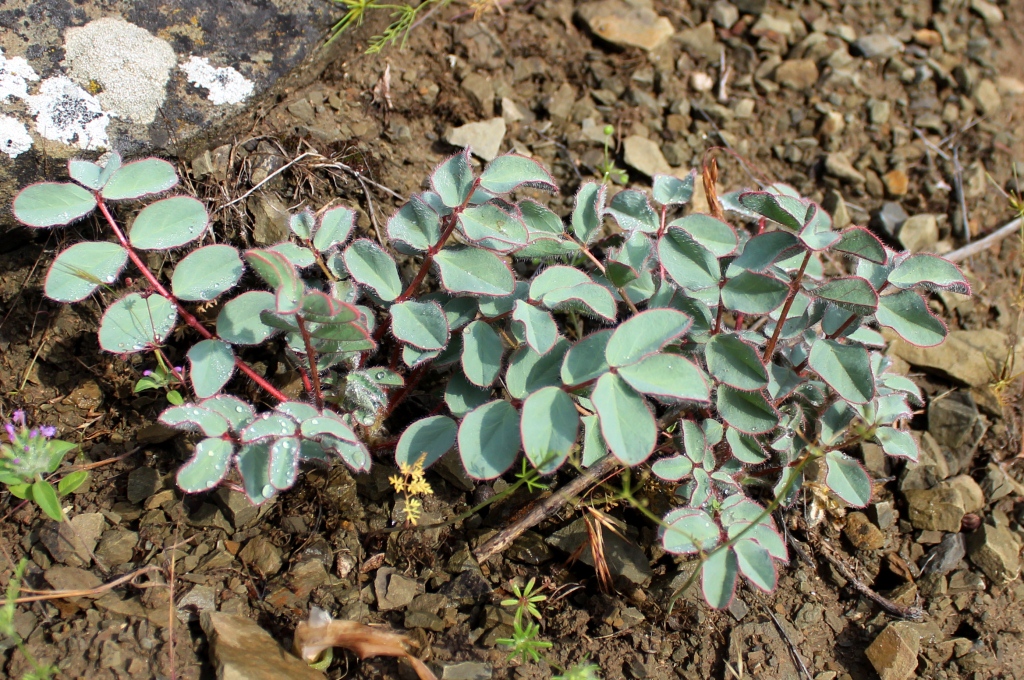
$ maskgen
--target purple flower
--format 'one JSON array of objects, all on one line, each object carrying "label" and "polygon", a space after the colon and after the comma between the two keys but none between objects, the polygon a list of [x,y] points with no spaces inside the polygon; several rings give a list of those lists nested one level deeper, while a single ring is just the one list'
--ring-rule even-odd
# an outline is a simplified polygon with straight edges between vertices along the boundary
[{"label": "purple flower", "polygon": [[16,432],[14,427],[10,422],[4,425],[11,443],[16,443]]},{"label": "purple flower", "polygon": [[21,464],[21,459],[19,458],[15,458],[11,460],[14,465],[18,465]]},{"label": "purple flower", "polygon": [[143,375],[147,377],[152,375],[152,371],[147,369],[148,370],[143,371]]},{"label": "purple flower", "polygon": [[177,367],[174,367],[174,372],[180,374],[183,372],[183,367],[179,366],[175,366]]},{"label": "purple flower", "polygon": [[29,434],[30,438],[34,439],[35,438],[39,435],[39,430],[35,428],[33,428],[30,432]]},{"label": "purple flower", "polygon": [[52,438],[56,433],[56,428],[53,426],[43,426],[39,429],[42,435],[47,438]]},{"label": "purple flower", "polygon": [[13,421],[18,423],[22,426],[26,425],[25,415],[24,411],[19,409],[15,411],[12,415],[13,415]]}]

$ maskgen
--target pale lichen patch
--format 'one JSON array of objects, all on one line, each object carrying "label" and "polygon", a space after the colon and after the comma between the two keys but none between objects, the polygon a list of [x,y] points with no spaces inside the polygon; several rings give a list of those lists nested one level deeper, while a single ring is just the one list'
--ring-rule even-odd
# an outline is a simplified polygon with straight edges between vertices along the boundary
[{"label": "pale lichen patch", "polygon": [[255,85],[235,69],[228,67],[215,67],[210,64],[208,58],[192,56],[189,60],[183,63],[180,68],[185,72],[191,84],[209,91],[207,99],[216,105],[240,103],[252,94]]},{"label": "pale lichen patch", "polygon": [[68,29],[65,36],[65,51],[69,75],[81,86],[98,84],[100,88],[97,98],[103,108],[118,117],[127,119],[134,123],[149,124],[155,120],[157,111],[166,98],[166,86],[177,60],[174,50],[168,42],[154,36],[145,29],[118,18],[101,18],[81,27]]},{"label": "pale lichen patch", "polygon": [[0,115],[0,151],[13,158],[30,149],[32,145],[32,139],[24,123],[10,116]]},{"label": "pale lichen patch", "polygon": [[30,95],[24,98],[36,119],[36,131],[44,138],[88,150],[110,147],[106,129],[110,121],[110,115],[104,111],[98,99],[83,89],[66,76],[53,76],[42,82],[36,95]]},{"label": "pale lichen patch", "polygon": [[23,57],[5,57],[2,49],[0,49],[0,103],[12,97],[22,99],[27,96],[27,82],[32,81],[38,81],[39,77],[34,70]]}]

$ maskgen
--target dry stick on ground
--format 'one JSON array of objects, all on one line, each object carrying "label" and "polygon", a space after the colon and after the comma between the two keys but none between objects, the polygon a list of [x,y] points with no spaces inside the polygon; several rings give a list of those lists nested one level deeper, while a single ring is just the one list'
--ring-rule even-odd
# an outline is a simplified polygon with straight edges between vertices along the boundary
[{"label": "dry stick on ground", "polygon": [[596,483],[621,464],[613,455],[607,455],[597,461],[578,477],[567,484],[534,508],[517,522],[501,531],[474,551],[474,556],[480,564],[506,549],[519,536],[556,512],[566,503],[582,493],[586,488]]},{"label": "dry stick on ground", "polygon": [[804,676],[809,680],[813,679],[802,658],[795,644],[790,637],[788,633],[774,613],[768,607],[761,603],[763,609],[770,617],[783,638],[789,647],[791,653],[797,662]]},{"label": "dry stick on ground", "polygon": [[[100,586],[90,589],[45,591],[40,594],[16,598],[13,602],[17,604],[30,602],[45,601],[75,597],[91,597],[113,589],[146,573],[163,571],[163,569],[155,565],[148,565]],[[1,600],[0,606],[6,605],[7,600]],[[29,589],[22,589],[31,592]]]},{"label": "dry stick on ground", "polygon": [[817,550],[855,590],[865,597],[871,600],[888,612],[896,617],[917,621],[923,617],[923,611],[917,607],[908,607],[895,603],[879,594],[860,580],[851,568],[847,566],[835,552],[835,549],[819,536],[812,536],[812,543]]},{"label": "dry stick on ground", "polygon": [[959,249],[942,256],[946,259],[953,262],[959,262],[968,258],[975,254],[983,251],[1015,233],[1019,232],[1022,226],[1022,218],[1017,218],[981,239],[970,243]]}]

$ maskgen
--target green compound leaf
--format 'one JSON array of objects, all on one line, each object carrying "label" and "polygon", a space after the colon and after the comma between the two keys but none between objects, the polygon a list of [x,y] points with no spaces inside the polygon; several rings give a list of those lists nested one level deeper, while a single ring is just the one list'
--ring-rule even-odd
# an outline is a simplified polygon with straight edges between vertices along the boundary
[{"label": "green compound leaf", "polygon": [[521,430],[522,444],[527,457],[540,474],[550,474],[559,469],[566,459],[577,439],[580,418],[572,399],[558,387],[552,386],[539,390],[528,397],[522,405]]},{"label": "green compound leaf", "polygon": [[397,464],[415,465],[420,460],[423,469],[428,468],[452,448],[455,444],[458,430],[458,426],[454,420],[445,416],[432,416],[414,422],[402,433],[396,448],[395,458]]},{"label": "green compound leaf", "polygon": [[489,387],[497,377],[501,370],[504,348],[500,336],[485,321],[474,321],[463,330],[463,340],[462,365],[466,377],[475,384],[482,387]]},{"label": "green compound leaf", "polygon": [[314,254],[309,248],[301,246],[291,242],[282,242],[269,247],[267,250],[278,253],[284,257],[297,269],[305,269],[311,266],[316,262],[316,258]]},{"label": "green compound leaf", "polygon": [[558,189],[556,184],[551,176],[542,165],[528,157],[514,153],[509,153],[498,157],[491,161],[480,177],[480,187],[495,194],[506,194],[523,185],[556,193]]},{"label": "green compound leaf", "polygon": [[443,162],[430,174],[430,184],[445,206],[453,208],[463,205],[469,198],[474,189],[474,180],[470,158],[470,152],[467,148]]},{"label": "green compound leaf", "polygon": [[324,253],[334,246],[342,244],[348,239],[354,224],[355,212],[347,208],[339,207],[327,211],[321,216],[319,225],[316,229],[313,236],[313,245],[319,252]]},{"label": "green compound leaf", "polygon": [[840,239],[832,246],[834,250],[881,265],[886,264],[888,259],[884,246],[876,236],[863,227],[852,226],[840,232]]},{"label": "green compound leaf", "polygon": [[181,300],[194,301],[207,301],[212,300],[237,285],[244,271],[244,266],[237,249],[228,245],[216,244],[200,248],[192,252],[177,264],[171,279],[172,293]]},{"label": "green compound leaf", "polygon": [[275,289],[275,309],[278,314],[289,315],[296,313],[301,307],[305,287],[291,262],[283,254],[270,250],[250,249],[244,254],[245,260],[267,283],[271,288]]},{"label": "green compound leaf", "polygon": [[445,390],[444,399],[447,406],[455,417],[460,418],[464,416],[470,411],[486,403],[490,397],[490,390],[473,385],[461,372],[456,371],[449,380]]},{"label": "green compound leaf", "polygon": [[98,191],[102,188],[105,181],[103,178],[103,167],[89,161],[77,159],[70,159],[68,165],[69,176],[75,181],[89,189],[94,191]]},{"label": "green compound leaf", "polygon": [[56,492],[52,486],[45,480],[39,479],[30,486],[28,494],[46,515],[55,521],[61,522],[64,518],[60,502]]},{"label": "green compound leaf", "polygon": [[149,348],[163,343],[175,326],[178,312],[171,301],[158,294],[151,294],[147,298],[135,293],[131,293],[112,304],[105,313],[101,321],[98,336],[101,349],[117,354],[128,354],[143,351]]},{"label": "green compound leaf", "polygon": [[277,331],[276,329],[263,323],[261,319],[261,312],[275,310],[275,295],[265,291],[251,291],[242,294],[227,302],[218,314],[216,325],[218,336],[232,344],[249,345],[258,345]]},{"label": "green compound leaf", "polygon": [[482,205],[467,208],[458,217],[459,226],[468,239],[490,249],[505,252],[509,252],[527,244],[530,236],[525,225],[517,216],[505,211],[493,203],[486,203]]},{"label": "green compound leaf", "polygon": [[591,416],[584,416],[582,419],[584,427],[583,449],[583,453],[581,462],[583,467],[589,467],[609,453],[600,431],[599,418],[595,415]]},{"label": "green compound leaf", "polygon": [[623,323],[615,330],[606,347],[606,361],[611,367],[627,366],[659,351],[665,346],[685,334],[692,322],[691,317],[672,309],[652,309],[637,314]]},{"label": "green compound leaf", "polygon": [[971,286],[957,266],[951,262],[935,255],[924,254],[910,255],[901,262],[888,274],[887,281],[893,286],[903,289],[921,285],[929,289],[938,289],[965,295],[971,295]]},{"label": "green compound leaf", "polygon": [[746,314],[767,314],[783,304],[789,291],[789,284],[771,276],[748,271],[744,271],[727,281],[721,292],[722,301],[726,308]]},{"label": "green compound leaf", "polygon": [[197,343],[188,351],[187,356],[190,361],[190,368],[189,375],[196,396],[200,398],[210,397],[218,393],[233,375],[235,363],[235,355],[230,345],[222,340],[208,339]]},{"label": "green compound leaf", "polygon": [[520,415],[511,404],[502,400],[496,400],[480,406],[467,414],[460,425],[457,438],[461,460],[468,475],[474,479],[483,480],[496,478],[508,470],[512,465],[520,448],[521,442],[519,426],[520,422]]},{"label": "green compound leaf", "polygon": [[801,230],[808,221],[813,206],[798,198],[766,192],[747,192],[740,195],[738,200],[741,205],[752,212],[796,231]]},{"label": "green compound leaf", "polygon": [[919,457],[919,448],[915,439],[909,432],[891,427],[878,427],[875,431],[875,439],[882,447],[886,454],[895,457],[906,458],[912,462],[917,462]]},{"label": "green compound leaf", "polygon": [[301,436],[317,439],[325,437],[331,437],[335,439],[356,444],[360,442],[359,438],[341,416],[330,410],[324,410],[316,417],[303,420],[300,426]]},{"label": "green compound leaf", "polygon": [[825,482],[830,490],[847,503],[856,507],[866,507],[871,499],[872,489],[871,479],[858,461],[838,451],[830,451],[825,454],[826,475]]},{"label": "green compound leaf", "polygon": [[212,409],[192,404],[170,407],[164,410],[159,417],[159,422],[168,427],[191,431],[198,431],[208,437],[219,437],[226,433],[230,430],[230,423],[225,416]]},{"label": "green compound leaf", "polygon": [[589,244],[600,234],[603,218],[606,195],[606,188],[603,184],[588,182],[583,185],[576,194],[574,208],[571,218],[571,225],[576,238],[584,244]]},{"label": "green compound leaf", "polygon": [[598,317],[610,321],[614,321],[617,311],[615,299],[609,290],[597,283],[585,283],[574,286],[553,290],[544,295],[542,301],[545,306],[552,310],[561,312],[574,311],[590,316]]},{"label": "green compound leaf", "polygon": [[351,244],[344,252],[343,257],[346,268],[355,281],[372,289],[383,301],[393,301],[401,295],[403,288],[396,265],[390,255],[369,239],[359,239]]},{"label": "green compound leaf", "polygon": [[658,231],[660,224],[658,215],[651,205],[646,193],[634,190],[626,189],[613,196],[604,214],[612,216],[623,230],[628,232],[641,231],[647,233],[654,233]]},{"label": "green compound leaf", "polygon": [[661,459],[655,462],[651,467],[651,472],[663,480],[670,482],[676,482],[691,474],[693,467],[693,462],[685,456],[678,455]]},{"label": "green compound leaf", "polygon": [[[235,397],[227,395],[219,395],[208,399],[204,399],[200,404],[201,407],[219,413],[229,422],[231,431],[238,432],[255,417],[255,412],[251,405]],[[288,403],[296,402],[287,402],[278,406],[279,410]]]},{"label": "green compound leaf", "polygon": [[706,346],[706,358],[709,372],[718,380],[728,386],[747,391],[758,390],[768,385],[768,374],[756,349],[733,334],[722,333],[711,337]]},{"label": "green compound leaf", "polygon": [[814,204],[810,204],[810,209],[807,216],[807,223],[800,232],[799,239],[812,251],[821,251],[827,249],[841,239],[840,234],[832,230],[831,216]]},{"label": "green compound leaf", "polygon": [[558,328],[551,314],[522,300],[517,300],[512,315],[513,320],[523,325],[527,342],[538,354],[545,354],[552,348],[559,337]]},{"label": "green compound leaf", "polygon": [[133,223],[128,236],[130,243],[136,248],[144,250],[164,250],[183,246],[201,237],[208,227],[208,216],[204,205],[194,198],[185,196],[175,196],[152,203],[140,212]]},{"label": "green compound leaf", "polygon": [[812,344],[808,359],[808,366],[816,373],[845,400],[852,403],[863,404],[868,402],[875,396],[875,383],[868,350],[862,346],[841,344],[833,340],[819,339]]},{"label": "green compound leaf", "polygon": [[731,226],[724,222],[709,215],[698,213],[694,213],[688,216],[671,221],[668,226],[682,231],[689,235],[693,240],[711,252],[717,257],[724,257],[734,253],[738,244],[738,236]]},{"label": "green compound leaf", "polygon": [[322,447],[327,451],[335,453],[339,457],[355,472],[368,472],[371,467],[371,459],[368,449],[360,442],[347,441],[324,435],[321,442]]},{"label": "green compound leaf", "polygon": [[685,289],[697,290],[719,285],[721,274],[720,266],[716,255],[696,241],[689,233],[673,226],[662,237],[658,242],[658,255],[662,265],[675,282]]},{"label": "green compound leaf", "polygon": [[726,439],[732,451],[733,456],[742,463],[754,465],[764,462],[768,458],[768,454],[763,450],[754,437],[743,433],[733,428],[729,428],[726,432]]},{"label": "green compound leaf", "polygon": [[631,466],[638,465],[643,462],[651,455],[657,440],[657,427],[653,416],[645,400],[619,376],[612,373],[607,373],[599,378],[591,396],[591,400],[600,419],[602,435],[612,453],[625,464]]},{"label": "green compound leaf", "polygon": [[90,213],[97,205],[94,195],[86,189],[72,183],[39,183],[27,187],[17,194],[13,202],[13,214],[18,221],[30,227],[49,227],[67,224]]},{"label": "green compound leaf", "polygon": [[833,279],[809,291],[808,294],[831,303],[842,309],[861,316],[873,314],[878,306],[879,300],[877,293],[866,279],[859,277],[853,276]]},{"label": "green compound leaf", "polygon": [[475,319],[478,309],[478,304],[476,299],[472,297],[462,297],[458,298],[453,298],[444,303],[443,307],[451,332],[462,328],[470,322]]},{"label": "green compound leaf", "polygon": [[559,371],[569,346],[567,341],[560,339],[549,353],[540,355],[527,345],[522,346],[511,355],[506,375],[506,386],[509,393],[514,399],[524,399],[530,394],[545,387],[559,384]]},{"label": "green compound leaf", "polygon": [[653,354],[638,362],[618,369],[618,375],[637,391],[650,396],[701,402],[709,401],[710,395],[706,377],[698,367],[681,356],[673,354]]},{"label": "green compound leaf", "polygon": [[609,329],[592,333],[582,338],[566,352],[560,371],[561,380],[566,386],[581,384],[598,378],[611,369],[605,359],[606,348],[613,332]]},{"label": "green compound leaf", "polygon": [[198,493],[210,490],[220,483],[226,474],[234,451],[234,446],[231,441],[218,438],[207,438],[202,440],[196,445],[192,458],[179,469],[176,478],[178,487],[185,493]]},{"label": "green compound leaf", "polygon": [[397,339],[423,350],[429,351],[442,350],[449,342],[449,327],[444,311],[437,302],[426,302],[406,301],[392,306],[390,310],[392,317],[392,331]]},{"label": "green compound leaf", "polygon": [[664,526],[660,529],[662,544],[666,551],[675,554],[691,554],[703,551],[709,551],[719,544],[721,536],[721,529],[705,511],[694,508],[679,508],[667,513],[663,519]]},{"label": "green compound leaf", "polygon": [[441,233],[440,219],[437,213],[418,196],[414,196],[405,204],[389,220],[386,228],[389,240],[403,243],[420,252],[424,252],[435,246],[440,239]]},{"label": "green compound leaf", "polygon": [[739,274],[741,269],[756,272],[764,272],[772,265],[781,259],[785,259],[803,250],[799,241],[792,233],[780,230],[762,233],[755,236],[746,243],[741,254],[732,261],[727,271],[727,275],[731,277]]},{"label": "green compound leaf", "polygon": [[565,233],[565,226],[559,216],[544,206],[530,199],[523,199],[517,203],[524,222],[531,233],[531,237],[537,235],[547,235],[559,237]]},{"label": "green compound leaf", "polygon": [[661,205],[680,205],[688,203],[692,198],[696,174],[695,168],[682,179],[668,175],[655,175],[653,179],[653,199]]},{"label": "green compound leaf", "polygon": [[593,282],[591,278],[584,272],[574,267],[562,265],[554,265],[546,268],[536,275],[530,285],[529,292],[529,299],[539,302],[547,294],[553,291]]},{"label": "green compound leaf", "polygon": [[525,282],[517,281],[515,291],[512,295],[502,296],[481,296],[478,300],[478,310],[483,317],[492,319],[501,316],[507,315],[513,311],[518,300],[525,300],[528,295],[528,286]]},{"label": "green compound leaf", "polygon": [[738,562],[734,551],[730,549],[724,549],[713,553],[706,558],[701,567],[702,583],[702,592],[707,603],[717,609],[724,609],[728,607],[733,597],[738,569]]},{"label": "green compound leaf", "polygon": [[87,297],[100,286],[114,283],[127,262],[128,254],[123,247],[115,243],[89,241],[76,244],[61,252],[51,265],[44,284],[44,292],[46,296],[59,302],[77,302]]},{"label": "green compound leaf", "polygon": [[736,556],[739,570],[747,580],[763,592],[770,592],[774,590],[777,580],[777,569],[771,554],[757,542],[751,538],[742,538],[733,545],[732,549]]},{"label": "green compound leaf", "polygon": [[298,466],[302,440],[295,437],[282,437],[275,440],[269,449],[269,478],[272,485],[279,490],[289,489],[297,480]]},{"label": "green compound leaf", "polygon": [[149,158],[123,165],[113,173],[102,189],[101,194],[105,200],[128,200],[140,198],[147,195],[159,193],[175,186],[179,181],[174,167],[168,162],[154,158]]},{"label": "green compound leaf", "polygon": [[248,444],[267,439],[272,440],[284,436],[293,436],[297,433],[298,425],[291,417],[278,413],[267,412],[260,415],[245,427],[240,434],[240,439],[242,443]]},{"label": "green compound leaf", "polygon": [[496,255],[480,248],[470,247],[451,247],[443,250],[434,257],[439,269],[441,282],[445,289],[452,293],[466,293],[479,295],[503,296],[513,294],[515,287],[515,281],[512,273],[507,264]]},{"label": "green compound leaf", "polygon": [[929,347],[941,344],[947,334],[947,327],[943,321],[930,312],[926,303],[919,294],[911,290],[901,290],[894,294],[880,297],[875,317],[879,325],[891,328],[906,341],[917,346]]},{"label": "green compound leaf", "polygon": [[312,212],[308,207],[300,212],[291,216],[289,220],[289,228],[299,239],[305,242],[309,240],[315,227],[315,218]]},{"label": "green compound leaf", "polygon": [[718,411],[728,424],[741,432],[748,434],[760,434],[768,432],[775,428],[779,422],[779,415],[761,393],[741,391],[727,386],[721,386],[718,391],[717,402]]}]

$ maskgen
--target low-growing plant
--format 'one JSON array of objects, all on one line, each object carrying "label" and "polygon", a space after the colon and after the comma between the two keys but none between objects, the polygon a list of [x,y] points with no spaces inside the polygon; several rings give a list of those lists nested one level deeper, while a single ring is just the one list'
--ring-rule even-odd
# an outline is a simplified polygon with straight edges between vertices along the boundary
[{"label": "low-growing plant", "polygon": [[56,488],[45,478],[56,471],[67,453],[78,447],[75,443],[54,439],[56,428],[47,426],[29,429],[24,411],[18,410],[13,413],[11,421],[4,425],[9,442],[0,444],[0,481],[14,497],[34,502],[45,514],[56,521],[65,519],[59,499],[77,489],[88,479],[88,473],[83,470],[72,472],[61,478]]},{"label": "low-growing plant", "polygon": [[[354,213],[345,207],[293,215],[289,242],[244,251],[212,241],[204,204],[189,196],[168,196],[144,206],[123,230],[111,207],[171,190],[177,181],[173,166],[153,158],[123,165],[114,153],[104,166],[72,160],[70,182],[29,186],[14,199],[14,215],[32,228],[65,225],[97,210],[116,240],[78,242],[56,256],[43,287],[50,298],[67,304],[98,293],[107,307],[98,332],[101,349],[121,356],[162,348],[177,327],[190,342],[186,378],[195,400],[163,411],[161,423],[203,435],[176,479],[184,492],[203,492],[236,473],[251,501],[260,504],[296,482],[300,463],[341,460],[357,473],[370,470],[370,451],[394,446],[396,464],[428,468],[455,448],[469,477],[490,480],[510,471],[521,451],[540,475],[551,475],[571,460],[585,467],[609,455],[626,467],[649,466],[679,506],[657,520],[666,551],[699,557],[704,598],[715,608],[729,604],[738,575],[769,592],[788,553],[770,512],[794,499],[807,480],[850,505],[864,507],[871,497],[871,479],[852,454],[861,441],[876,441],[890,456],[917,459],[916,441],[902,426],[922,397],[912,381],[891,371],[879,326],[924,347],[942,342],[947,330],[918,290],[971,290],[958,267],[934,255],[895,252],[861,226],[836,231],[827,212],[784,185],[707,197],[715,215],[678,215],[692,197],[695,177],[655,176],[652,195],[630,188],[613,195],[599,182],[580,186],[568,223],[522,190],[558,191],[552,177],[535,160],[515,154],[501,155],[476,175],[467,149],[434,168],[427,190],[413,197],[391,217],[379,239],[352,238]],[[280,348],[303,378],[307,400],[290,399],[241,356],[259,356],[257,347]],[[226,391],[236,372],[258,383],[271,403],[265,407]],[[148,267],[142,251],[177,251],[203,242],[166,271]],[[130,260],[148,284],[146,291],[110,295]],[[852,272],[832,270],[845,258]]]},{"label": "low-growing plant", "polygon": [[0,636],[13,643],[32,668],[21,676],[21,680],[48,680],[56,675],[60,671],[55,665],[38,662],[26,646],[15,625],[16,605],[21,586],[28,563],[28,558],[23,558],[17,565],[10,575],[6,590],[6,597],[0,609]]}]

